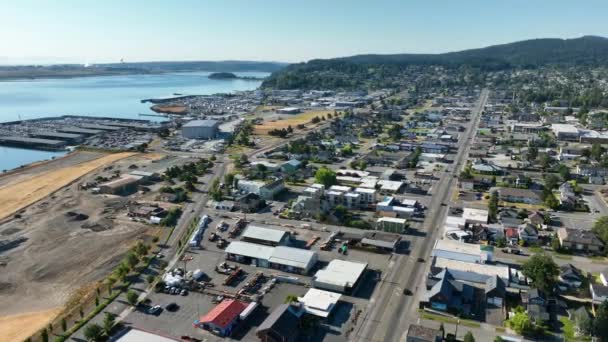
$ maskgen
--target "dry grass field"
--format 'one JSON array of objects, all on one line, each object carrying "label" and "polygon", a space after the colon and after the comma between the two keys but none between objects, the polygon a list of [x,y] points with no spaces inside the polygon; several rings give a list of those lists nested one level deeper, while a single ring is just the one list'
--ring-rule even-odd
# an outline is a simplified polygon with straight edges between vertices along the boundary
[{"label": "dry grass field", "polygon": [[33,333],[43,328],[56,316],[59,310],[57,309],[34,312],[15,315],[0,317],[0,342],[19,341],[23,341]]},{"label": "dry grass field", "polygon": [[126,153],[120,153],[105,155],[99,158],[81,163],[77,165],[56,170],[45,172],[20,182],[10,183],[0,188],[0,194],[3,204],[0,208],[0,219],[3,219],[28,206],[44,198],[92,171],[100,167],[108,165],[118,160],[134,155],[134,153]]},{"label": "dry grass field", "polygon": [[290,115],[281,115],[279,119],[266,120],[260,125],[254,126],[254,133],[259,134],[267,134],[269,130],[286,128],[291,125],[295,129],[297,125],[309,123],[313,118],[319,116],[319,117],[323,116],[327,117],[327,114],[333,114],[334,110],[318,110],[305,112],[300,114]]}]

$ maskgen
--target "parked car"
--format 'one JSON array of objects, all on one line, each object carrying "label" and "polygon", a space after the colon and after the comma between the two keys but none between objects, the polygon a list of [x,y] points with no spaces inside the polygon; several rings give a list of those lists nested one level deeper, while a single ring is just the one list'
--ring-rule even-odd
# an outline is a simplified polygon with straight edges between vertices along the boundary
[{"label": "parked car", "polygon": [[149,314],[154,315],[158,315],[162,312],[163,308],[159,305],[156,305],[151,307],[147,310],[148,315]]},{"label": "parked car", "polygon": [[165,309],[172,312],[177,311],[179,309],[179,305],[174,302],[168,303],[170,304],[165,305]]}]

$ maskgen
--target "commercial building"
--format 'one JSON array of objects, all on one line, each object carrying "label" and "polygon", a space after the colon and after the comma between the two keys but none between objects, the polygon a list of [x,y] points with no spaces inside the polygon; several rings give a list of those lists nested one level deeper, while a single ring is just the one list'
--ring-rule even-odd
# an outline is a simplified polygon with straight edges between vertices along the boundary
[{"label": "commercial building", "polygon": [[283,178],[279,178],[268,182],[256,180],[238,180],[237,187],[238,190],[247,193],[253,193],[260,196],[263,200],[272,200],[274,197],[276,195],[285,189],[284,182]]},{"label": "commercial building", "polygon": [[116,342],[175,342],[180,340],[168,336],[164,336],[159,334],[131,327],[120,332],[111,339],[111,341]]},{"label": "commercial building", "polygon": [[242,240],[248,242],[267,245],[272,246],[284,245],[289,243],[290,235],[288,232],[282,230],[265,227],[253,224],[249,224],[245,230],[242,235]]},{"label": "commercial building", "polygon": [[388,232],[404,234],[407,227],[407,220],[401,218],[385,217],[380,217],[377,221],[376,229]]},{"label": "commercial building", "polygon": [[569,124],[552,124],[551,129],[558,140],[567,141],[578,141],[580,134],[579,129],[573,125]]},{"label": "commercial building", "polygon": [[443,341],[443,335],[440,330],[431,328],[415,324],[409,326],[406,337],[406,342],[439,342]]},{"label": "commercial building", "polygon": [[208,330],[222,337],[227,336],[232,332],[239,320],[239,315],[248,307],[248,303],[243,302],[236,300],[229,299],[223,301],[202,317],[198,321],[194,321],[194,325],[202,329]]},{"label": "commercial building", "polygon": [[470,263],[482,263],[491,262],[493,258],[493,246],[478,245],[449,240],[438,239],[434,246],[431,256],[435,257],[462,261]]},{"label": "commercial building", "polygon": [[253,264],[259,267],[271,268],[293,273],[304,274],[308,274],[312,268],[318,261],[318,256],[316,252],[302,249],[282,246],[273,247],[262,245],[241,241],[232,241],[225,250],[227,259],[249,264]]},{"label": "commercial building", "polygon": [[311,288],[303,297],[299,297],[298,300],[302,304],[304,309],[306,313],[320,317],[327,318],[331,313],[340,299],[341,298],[341,294],[321,290],[313,288]]},{"label": "commercial building", "polygon": [[192,139],[211,139],[215,138],[218,132],[219,122],[215,120],[194,120],[187,123],[182,126],[182,134],[185,138]]},{"label": "commercial building", "polygon": [[392,252],[396,250],[402,238],[399,235],[380,232],[365,232],[359,244],[364,247],[370,247],[374,248],[378,251],[383,252]]},{"label": "commercial building", "polygon": [[300,307],[290,304],[280,304],[260,325],[256,331],[256,336],[263,342],[290,342],[295,341],[301,328],[301,316],[303,312]]},{"label": "commercial building", "polygon": [[312,278],[312,286],[318,288],[341,293],[351,292],[352,290],[356,288],[362,276],[368,267],[368,263],[360,263],[334,259],[328,264],[326,268],[318,271]]},{"label": "commercial building", "polygon": [[482,209],[467,208],[463,208],[463,216],[461,216],[465,219],[465,223],[472,224],[487,224],[488,222],[488,218],[489,214],[488,210]]}]

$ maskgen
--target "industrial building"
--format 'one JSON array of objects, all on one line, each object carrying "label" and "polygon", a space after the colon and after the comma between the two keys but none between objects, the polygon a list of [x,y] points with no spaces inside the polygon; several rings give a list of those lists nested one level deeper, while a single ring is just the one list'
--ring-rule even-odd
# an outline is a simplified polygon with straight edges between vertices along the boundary
[{"label": "industrial building", "polygon": [[289,243],[290,235],[288,232],[282,230],[274,229],[253,224],[250,224],[242,234],[242,241],[266,245],[273,246],[285,245]]},{"label": "industrial building", "polygon": [[273,247],[262,245],[241,241],[232,241],[225,250],[227,259],[248,264],[253,264],[259,267],[263,267],[276,269],[292,273],[307,274],[318,261],[318,256],[316,252],[302,249],[282,246]]},{"label": "industrial building", "polygon": [[0,138],[0,145],[9,146],[43,149],[48,150],[58,150],[63,148],[67,145],[65,141],[57,140],[34,138],[14,136],[4,136]]},{"label": "industrial building", "polygon": [[80,143],[84,140],[84,136],[82,134],[68,133],[64,133],[49,131],[40,132],[29,134],[33,137],[40,138],[66,141],[67,143],[74,144]]},{"label": "industrial building", "polygon": [[213,120],[194,120],[187,123],[182,126],[182,133],[183,137],[190,139],[207,139],[207,140],[215,138],[217,136],[219,128],[219,121]]},{"label": "industrial building", "polygon": [[312,277],[312,286],[318,288],[341,293],[352,292],[357,286],[368,266],[368,263],[363,263],[353,262],[336,259],[330,262],[325,269],[320,270]]}]

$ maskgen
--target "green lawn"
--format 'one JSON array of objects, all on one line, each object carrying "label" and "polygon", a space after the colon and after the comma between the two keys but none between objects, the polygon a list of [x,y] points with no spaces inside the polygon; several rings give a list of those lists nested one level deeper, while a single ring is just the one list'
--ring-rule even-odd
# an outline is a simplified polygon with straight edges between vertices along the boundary
[{"label": "green lawn", "polygon": [[[424,319],[432,320],[449,324],[456,324],[458,323],[458,319],[451,317],[434,314],[426,312],[422,312],[421,317]],[[462,319],[460,319],[460,325],[461,325],[474,328],[478,328],[480,327],[480,323],[474,321]]]}]

